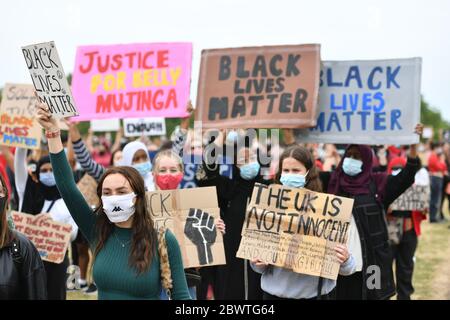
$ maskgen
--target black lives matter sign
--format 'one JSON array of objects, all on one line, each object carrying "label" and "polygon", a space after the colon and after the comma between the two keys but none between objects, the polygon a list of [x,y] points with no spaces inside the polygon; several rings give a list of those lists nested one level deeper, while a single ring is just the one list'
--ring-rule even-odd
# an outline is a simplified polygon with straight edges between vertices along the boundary
[{"label": "black lives matter sign", "polygon": [[54,42],[48,42],[22,47],[22,51],[33,82],[34,87],[39,97],[40,101],[47,104],[52,114],[58,118],[78,115],[72,95],[56,48]]},{"label": "black lives matter sign", "polygon": [[293,46],[273,46],[206,50],[202,51],[202,57],[198,89],[196,121],[201,121],[204,128],[228,127],[237,128],[302,128],[315,126],[320,70],[320,45],[295,45]]}]

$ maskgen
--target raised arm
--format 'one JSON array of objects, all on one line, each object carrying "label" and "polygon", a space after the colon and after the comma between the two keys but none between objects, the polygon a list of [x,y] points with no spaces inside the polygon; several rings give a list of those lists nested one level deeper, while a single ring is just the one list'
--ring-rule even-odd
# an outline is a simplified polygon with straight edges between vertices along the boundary
[{"label": "raised arm", "polygon": [[[417,148],[415,144],[410,147],[405,168],[396,176],[389,175],[387,180],[386,189],[384,200],[384,204],[385,208],[388,208],[390,204],[409,188],[413,184],[415,179],[415,175],[421,167],[421,162],[418,156],[417,152]],[[418,124],[415,129],[415,133],[421,135],[423,131],[423,125]]]},{"label": "raised arm", "polygon": [[71,215],[91,245],[95,242],[95,228],[96,218],[90,207],[79,190],[75,182],[72,171],[67,160],[63,147],[60,135],[59,125],[55,118],[51,114],[47,105],[39,102],[36,106],[37,110],[37,118],[42,127],[45,129],[49,147],[50,157],[57,186],[66,205]]},{"label": "raised arm", "polygon": [[15,175],[14,173],[15,180],[15,184],[19,200],[19,212],[22,208],[22,207],[28,176],[26,157],[27,157],[27,149],[17,148],[14,159]]},{"label": "raised arm", "polygon": [[82,141],[81,136],[76,123],[68,123],[70,137],[73,145],[73,149],[77,160],[80,164],[83,170],[93,177],[98,181],[105,171],[105,168],[101,165],[94,161],[86,146]]},{"label": "raised arm", "polygon": [[114,153],[115,151],[120,149],[121,141],[121,140],[123,136],[123,132],[124,130],[122,126],[121,126],[115,137],[115,140],[113,146],[111,148],[111,153]]},{"label": "raised arm", "polygon": [[175,140],[173,143],[172,147],[172,151],[176,154],[181,157],[183,157],[183,150],[186,143],[188,130],[189,128],[189,124],[190,118],[194,110],[190,100],[189,100],[187,105],[186,107],[186,111],[190,114],[186,117],[182,119],[180,125],[180,130],[176,133]]}]

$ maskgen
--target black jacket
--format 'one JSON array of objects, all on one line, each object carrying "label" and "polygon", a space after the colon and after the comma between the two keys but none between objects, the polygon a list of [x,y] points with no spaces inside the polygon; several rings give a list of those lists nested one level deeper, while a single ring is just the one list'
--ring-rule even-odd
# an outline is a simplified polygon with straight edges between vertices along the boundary
[{"label": "black jacket", "polygon": [[[363,299],[376,300],[387,299],[395,295],[395,285],[393,277],[391,249],[389,245],[386,219],[385,215],[390,204],[410,187],[414,182],[416,173],[421,167],[419,158],[409,158],[405,167],[397,176],[388,175],[387,180],[383,195],[377,194],[377,189],[373,182],[370,194],[354,196],[340,191],[337,195],[352,198],[355,200],[353,212],[361,242],[363,264],[361,289],[362,291],[361,295]],[[370,266],[377,266],[380,268],[381,284],[381,288],[368,290],[366,283],[369,276],[375,273],[367,268]],[[324,185],[324,190],[327,190],[330,173],[321,173],[321,178]],[[337,299],[346,299],[346,296],[339,296],[340,283],[338,277],[337,287],[338,295]]]},{"label": "black jacket", "polygon": [[216,283],[218,295],[217,299],[223,299],[227,300],[231,299],[240,300],[247,298],[251,300],[257,300],[262,299],[262,291],[260,287],[260,275],[252,270],[247,261],[236,257],[236,254],[240,245],[242,228],[245,220],[247,204],[251,197],[255,182],[268,184],[270,182],[265,180],[259,175],[253,180],[249,181],[241,178],[239,169],[233,165],[233,180],[220,175],[219,170],[219,165],[211,167],[206,166],[204,162],[197,170],[196,178],[198,187],[212,186],[216,186],[219,205],[221,212],[221,216],[226,226],[226,232],[224,236],[224,244],[226,260],[226,266],[220,266],[221,279],[219,284]]},{"label": "black jacket", "polygon": [[0,249],[0,300],[43,300],[47,299],[47,289],[45,269],[42,261],[37,250],[31,242],[22,234],[14,231],[14,240],[6,246]]}]

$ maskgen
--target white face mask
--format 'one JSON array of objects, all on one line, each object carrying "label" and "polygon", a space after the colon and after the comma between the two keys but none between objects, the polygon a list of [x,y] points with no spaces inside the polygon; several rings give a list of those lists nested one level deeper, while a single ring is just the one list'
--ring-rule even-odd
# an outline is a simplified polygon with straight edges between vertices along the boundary
[{"label": "white face mask", "polygon": [[136,194],[132,192],[133,193],[123,195],[103,196],[101,197],[103,205],[103,210],[106,215],[111,222],[116,223],[127,221],[135,212],[134,201]]}]

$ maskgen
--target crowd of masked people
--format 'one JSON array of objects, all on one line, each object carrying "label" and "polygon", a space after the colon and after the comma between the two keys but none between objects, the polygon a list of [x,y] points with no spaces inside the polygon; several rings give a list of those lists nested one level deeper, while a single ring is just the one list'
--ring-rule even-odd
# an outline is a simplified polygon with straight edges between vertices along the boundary
[{"label": "crowd of masked people", "polygon": [[[96,293],[99,299],[293,299],[388,299],[397,294],[397,299],[410,299],[413,292],[412,276],[421,220],[428,219],[432,223],[446,221],[442,210],[444,197],[449,197],[448,170],[450,166],[450,148],[448,143],[429,143],[407,146],[390,146],[303,144],[291,129],[282,129],[282,141],[279,146],[263,145],[246,135],[246,130],[211,130],[197,140],[189,128],[189,117],[182,119],[171,137],[142,137],[136,140],[126,139],[119,131],[112,140],[110,135],[89,133],[83,138],[76,124],[67,121],[68,131],[61,131],[60,124],[50,112],[46,104],[37,104],[37,118],[45,133],[43,148],[36,151],[2,146],[0,160],[0,299],[66,299],[67,290],[79,290],[87,294]],[[255,183],[277,184],[353,198],[354,203],[347,245],[337,245],[334,250],[340,265],[338,281],[298,273],[279,267],[268,265],[258,259],[251,261],[236,258],[248,202]],[[224,238],[226,265],[184,269],[178,242],[171,230],[155,230],[144,196],[146,191],[178,189],[184,185],[191,187],[216,186],[221,216],[216,225]],[[10,214],[11,209],[30,214],[49,213],[52,219],[72,226],[71,247],[62,263],[58,264],[41,260],[35,247],[26,237],[15,230]],[[429,209],[422,211],[391,211],[390,204],[414,184],[428,185],[430,189]],[[78,190],[77,183],[87,173],[98,182],[97,193],[100,204],[93,207]],[[378,285],[367,287],[370,266],[378,266],[380,271]],[[68,287],[68,268],[76,264],[80,270],[76,285]],[[216,161],[209,161],[212,154],[201,153],[206,144],[217,144]],[[267,164],[260,161],[262,152],[270,152],[276,158]],[[393,221],[399,227],[394,238],[388,227]],[[188,166],[195,169],[195,176],[185,173]],[[423,128],[420,124],[413,129],[420,135]],[[190,116],[193,110],[189,104],[188,109]]]}]

